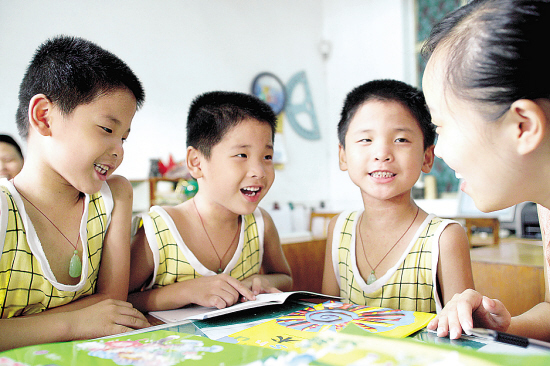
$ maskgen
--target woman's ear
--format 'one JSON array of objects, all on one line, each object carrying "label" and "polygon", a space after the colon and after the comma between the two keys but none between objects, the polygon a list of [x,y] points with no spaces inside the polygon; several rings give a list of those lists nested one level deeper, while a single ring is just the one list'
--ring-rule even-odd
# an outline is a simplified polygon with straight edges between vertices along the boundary
[{"label": "woman's ear", "polygon": [[38,132],[40,135],[47,136],[51,135],[51,131],[52,113],[53,105],[47,96],[43,94],[37,94],[31,98],[29,104],[28,113],[29,127],[34,130]]},{"label": "woman's ear", "polygon": [[347,171],[347,165],[346,154],[344,146],[341,145],[343,144],[339,144],[339,166],[342,171]]},{"label": "woman's ear", "polygon": [[429,173],[431,170],[433,166],[435,158],[435,152],[434,154],[435,145],[430,145],[424,152],[424,159],[421,171],[425,173]]},{"label": "woman's ear", "polygon": [[513,136],[516,146],[517,152],[521,155],[525,155],[530,153],[539,147],[547,132],[548,117],[543,107],[536,101],[525,99],[521,99],[513,103],[510,108],[509,114],[506,118],[511,125],[511,127],[514,132]]},{"label": "woman's ear", "polygon": [[192,146],[187,147],[187,152],[186,161],[187,167],[191,175],[194,179],[198,179],[202,177],[201,160],[202,155],[197,149]]}]

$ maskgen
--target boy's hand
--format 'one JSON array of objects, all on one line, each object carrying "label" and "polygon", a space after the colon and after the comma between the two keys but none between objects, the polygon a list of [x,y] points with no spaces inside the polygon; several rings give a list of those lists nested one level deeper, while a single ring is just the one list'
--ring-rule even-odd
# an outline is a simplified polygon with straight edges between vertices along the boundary
[{"label": "boy's hand", "polygon": [[255,294],[238,280],[226,274],[220,274],[215,276],[206,276],[183,282],[187,286],[191,286],[186,290],[193,296],[190,302],[207,307],[215,307],[219,309],[233,305],[242,297],[246,300],[255,300]]},{"label": "boy's hand", "polygon": [[427,328],[431,330],[437,330],[437,335],[441,337],[449,336],[452,339],[459,339],[463,329],[468,335],[473,327],[479,327],[501,331],[506,331],[510,325],[511,319],[510,313],[500,301],[487,298],[475,290],[469,289],[460,294],[455,294],[440,313],[428,324]]},{"label": "boy's hand", "polygon": [[94,338],[122,333],[150,326],[144,315],[127,302],[118,300],[108,299],[79,310],[71,311],[66,313],[70,318],[70,325],[74,330],[74,339],[87,339]]},{"label": "boy's hand", "polygon": [[251,290],[254,295],[257,295],[263,293],[271,293],[282,292],[276,288],[272,286],[265,276],[259,275],[253,275],[240,282],[244,285]]}]

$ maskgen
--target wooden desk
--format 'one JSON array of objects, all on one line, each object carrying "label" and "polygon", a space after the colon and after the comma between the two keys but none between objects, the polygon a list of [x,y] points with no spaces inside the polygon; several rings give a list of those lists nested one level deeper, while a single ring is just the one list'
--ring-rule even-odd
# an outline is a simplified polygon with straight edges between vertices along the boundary
[{"label": "wooden desk", "polygon": [[283,243],[282,248],[290,267],[293,279],[293,286],[292,291],[304,290],[321,293],[323,274],[326,238],[320,238],[312,238],[311,240]]},{"label": "wooden desk", "polygon": [[535,240],[511,238],[503,238],[499,245],[494,245],[471,249],[472,271],[476,290],[486,296],[501,300],[513,316],[521,314],[544,300],[545,294],[544,269],[544,260],[542,242]]}]

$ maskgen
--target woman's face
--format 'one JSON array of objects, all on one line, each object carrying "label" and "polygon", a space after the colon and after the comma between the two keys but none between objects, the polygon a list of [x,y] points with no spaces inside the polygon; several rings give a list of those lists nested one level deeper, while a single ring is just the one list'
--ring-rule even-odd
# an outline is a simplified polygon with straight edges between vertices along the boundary
[{"label": "woman's face", "polygon": [[444,160],[463,180],[460,188],[466,193],[472,197],[478,209],[487,212],[504,208],[520,202],[516,202],[519,182],[525,183],[525,176],[520,180],[517,173],[512,146],[507,142],[504,129],[498,121],[488,121],[482,117],[478,105],[457,98],[446,84],[448,79],[444,72],[445,62],[444,55],[434,53],[427,64],[423,79],[423,90],[438,136],[435,154]]},{"label": "woman's face", "polygon": [[11,179],[16,175],[17,175],[23,166],[23,159],[20,155],[16,148],[12,145],[8,143],[4,142],[0,142],[0,178],[4,178]]}]

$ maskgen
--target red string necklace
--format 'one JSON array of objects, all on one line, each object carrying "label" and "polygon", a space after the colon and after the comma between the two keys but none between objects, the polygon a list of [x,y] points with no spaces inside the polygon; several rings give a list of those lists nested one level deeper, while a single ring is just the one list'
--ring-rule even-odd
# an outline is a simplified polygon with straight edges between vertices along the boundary
[{"label": "red string necklace", "polygon": [[371,268],[371,273],[368,277],[366,282],[368,286],[377,280],[377,278],[375,274],[375,270],[400,241],[406,234],[412,226],[414,222],[415,222],[419,212],[419,207],[417,207],[416,214],[412,221],[406,230],[395,243],[387,252],[378,263],[374,268],[367,259],[366,251],[364,245],[363,239],[361,233],[361,225],[363,217],[362,213],[358,224],[359,226],[358,231],[360,240],[362,245],[363,251],[364,256],[367,263]]},{"label": "red string necklace", "polygon": [[219,264],[217,272],[222,274],[223,270],[222,265],[223,260],[233,245],[234,242],[238,235],[240,226],[238,223],[237,228],[237,229],[234,237],[228,247],[223,256],[220,257],[207,231],[204,223],[202,217],[199,212],[194,197],[193,199],[193,203],[196,211],[199,218],[204,231],[215,253],[219,260]]},{"label": "red string necklace", "polygon": [[[80,227],[79,229],[79,233],[75,244],[72,243],[67,237],[53,222],[49,217],[45,214],[34,204],[21,192],[16,187],[14,179],[11,179],[12,183],[17,192],[41,214],[51,223],[54,227],[71,245],[74,249],[73,255],[71,258],[69,265],[69,275],[73,278],[80,277],[82,269],[82,265],[77,248],[77,245],[80,238]],[[82,215],[84,211],[84,200],[82,200]]]}]

